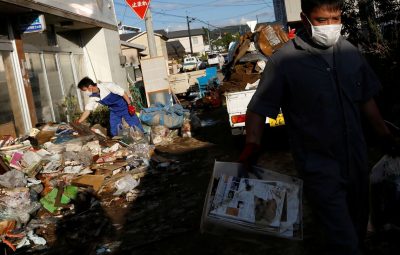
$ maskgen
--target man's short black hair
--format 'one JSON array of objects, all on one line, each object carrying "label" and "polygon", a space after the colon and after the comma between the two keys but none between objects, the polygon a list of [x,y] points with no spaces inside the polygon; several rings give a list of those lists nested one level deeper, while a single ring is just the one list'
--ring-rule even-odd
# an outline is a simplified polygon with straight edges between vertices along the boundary
[{"label": "man's short black hair", "polygon": [[93,80],[88,77],[84,77],[78,84],[78,88],[81,89],[89,87],[89,85],[91,85],[96,86],[96,85],[93,81]]},{"label": "man's short black hair", "polygon": [[301,6],[302,12],[306,14],[306,15],[310,14],[313,10],[315,8],[317,8],[323,6],[327,6],[333,10],[341,10],[343,6],[343,0],[301,0]]}]

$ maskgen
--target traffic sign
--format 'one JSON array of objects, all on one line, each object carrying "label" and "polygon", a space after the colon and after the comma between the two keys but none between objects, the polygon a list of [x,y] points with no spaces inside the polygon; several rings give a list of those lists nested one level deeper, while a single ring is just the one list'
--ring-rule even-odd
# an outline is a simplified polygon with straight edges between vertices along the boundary
[{"label": "traffic sign", "polygon": [[140,19],[144,19],[145,16],[147,11],[150,4],[150,0],[125,0],[126,4],[131,7],[132,10],[138,15]]}]

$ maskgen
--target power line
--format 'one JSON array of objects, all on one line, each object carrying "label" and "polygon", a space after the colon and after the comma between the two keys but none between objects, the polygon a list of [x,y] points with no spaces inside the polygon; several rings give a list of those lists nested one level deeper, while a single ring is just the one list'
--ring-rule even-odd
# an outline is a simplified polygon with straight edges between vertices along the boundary
[{"label": "power line", "polygon": [[[271,3],[266,0],[258,0],[260,1],[255,0],[248,4],[242,4],[246,2],[242,0],[235,1],[231,1],[231,4],[222,5],[222,3],[214,3],[216,2],[220,2],[220,0],[215,1],[210,1],[205,3],[190,5],[187,7],[174,9],[176,10],[196,7],[203,6],[210,3],[210,6],[218,8],[221,7],[228,7],[232,6],[237,7],[253,5],[266,5],[271,8]],[[169,10],[155,11],[154,7],[150,7],[153,13],[155,14],[167,16],[180,18],[187,19],[187,16],[173,14],[165,12],[175,11],[173,9]],[[215,21],[226,20],[250,14],[258,15],[257,12],[261,10],[258,8],[242,14],[237,14],[234,16],[217,19],[210,21]],[[192,22],[195,21],[199,22],[214,28],[221,29],[220,27],[211,24],[201,19],[194,17],[190,17],[192,20]],[[134,17],[125,17],[125,14],[127,5],[122,3],[117,2],[116,0],[114,4],[126,7],[124,10],[123,21],[125,18],[134,19]],[[158,1],[152,1],[157,3],[180,4],[184,4],[182,3],[167,1]],[[160,22],[183,23],[187,22],[171,21],[157,21]],[[259,16],[266,14],[267,13],[263,12]],[[257,1],[259,3],[253,3]],[[139,23],[141,22],[143,21],[139,21]],[[262,3],[259,2],[262,1]]]},{"label": "power line", "polygon": [[154,11],[152,9],[152,13],[160,14],[161,15],[177,17],[182,18],[186,18],[184,19],[190,18],[192,22],[193,21],[197,21],[199,22],[215,28],[220,29],[222,28],[213,25],[207,22],[195,17],[183,16],[171,14],[165,13]]},{"label": "power line", "polygon": [[124,9],[124,11],[121,23],[121,25],[124,21],[125,16],[128,5],[126,5]]},{"label": "power line", "polygon": [[[177,8],[173,9],[169,9],[165,11],[172,11],[186,9],[202,6],[213,3],[220,1],[218,0],[215,0],[211,1],[199,4],[187,4],[190,6]],[[183,3],[172,2],[158,1],[154,1],[157,3],[164,3],[171,4],[186,5]]]},{"label": "power line", "polygon": [[255,12],[261,9],[258,8],[256,9],[242,14],[238,14],[234,16],[229,17],[225,17],[221,19],[210,20],[212,21],[216,21],[228,19],[237,18],[238,16],[242,16],[250,14]]}]

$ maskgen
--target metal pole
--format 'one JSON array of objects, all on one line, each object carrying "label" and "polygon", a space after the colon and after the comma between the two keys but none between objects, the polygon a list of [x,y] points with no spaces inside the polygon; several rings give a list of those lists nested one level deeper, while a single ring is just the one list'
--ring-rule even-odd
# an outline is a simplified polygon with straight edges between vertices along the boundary
[{"label": "metal pole", "polygon": [[193,49],[191,37],[190,26],[190,22],[192,21],[189,21],[189,17],[187,16],[186,15],[187,21],[188,33],[189,37],[190,49],[191,54],[193,54]]},{"label": "metal pole", "polygon": [[152,15],[150,9],[150,7],[147,11],[145,18],[145,24],[147,33],[148,43],[150,58],[157,57],[157,51],[156,46],[154,33],[152,21]]},{"label": "metal pole", "polygon": [[214,52],[213,51],[213,48],[210,36],[210,27],[208,23],[207,36],[208,34],[208,40],[210,48],[210,53]]}]

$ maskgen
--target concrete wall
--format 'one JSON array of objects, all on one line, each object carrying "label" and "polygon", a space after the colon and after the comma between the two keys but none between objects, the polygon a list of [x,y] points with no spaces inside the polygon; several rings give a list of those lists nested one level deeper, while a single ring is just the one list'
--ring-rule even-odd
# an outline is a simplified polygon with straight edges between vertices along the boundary
[{"label": "concrete wall", "polygon": [[139,56],[138,49],[128,47],[124,46],[122,46],[121,48],[122,50],[122,54],[126,57],[127,63],[126,61],[126,65],[131,66],[136,66],[140,64],[139,60]]},{"label": "concrete wall", "polygon": [[49,6],[59,9],[63,10],[82,16],[86,17],[106,23],[116,25],[116,19],[115,15],[114,6],[110,0],[67,0],[69,1],[63,0],[26,0],[26,1],[43,4]]},{"label": "concrete wall", "polygon": [[126,79],[126,73],[124,67],[120,63],[120,59],[121,51],[119,35],[117,31],[101,28],[94,28],[81,31],[81,35],[86,59],[88,73],[91,78],[104,82],[115,82],[127,90],[128,86]]},{"label": "concrete wall", "polygon": [[290,22],[300,21],[301,5],[301,1],[299,0],[284,0],[285,2],[286,11],[287,21]]},{"label": "concrete wall", "polygon": [[[155,35],[156,49],[156,53],[157,57],[162,56],[167,60],[168,60],[168,55],[166,47],[166,41],[164,40],[159,36]],[[147,33],[144,33],[133,40],[129,40],[128,42],[145,46],[147,48],[142,52],[147,55],[141,58],[146,59],[150,58],[148,41],[147,37]]]},{"label": "concrete wall", "polygon": [[39,52],[43,51],[56,52],[69,52],[83,54],[83,49],[81,48],[80,35],[80,31],[71,31],[60,34],[56,34],[57,41],[57,45],[53,46],[49,46],[47,38],[45,33],[37,33],[23,34],[22,36],[24,47],[24,52]]},{"label": "concrete wall", "polygon": [[[197,35],[199,36],[192,36],[192,44],[193,52],[194,54],[198,53],[199,54],[203,54],[205,51],[205,47],[203,37],[202,35]],[[183,46],[185,49],[186,53],[190,53],[190,46],[189,37],[185,37],[183,38],[179,38],[169,39],[169,41],[180,41]],[[195,43],[196,41],[197,39],[197,43]]]}]

